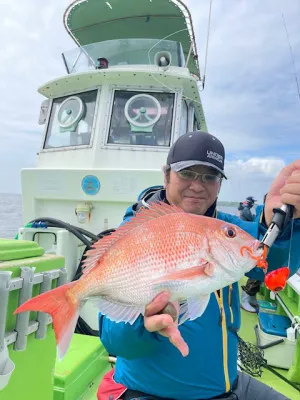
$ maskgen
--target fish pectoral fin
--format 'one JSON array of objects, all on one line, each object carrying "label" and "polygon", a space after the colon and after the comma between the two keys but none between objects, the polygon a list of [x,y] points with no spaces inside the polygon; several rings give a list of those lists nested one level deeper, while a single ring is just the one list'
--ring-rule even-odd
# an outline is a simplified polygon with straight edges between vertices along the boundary
[{"label": "fish pectoral fin", "polygon": [[203,264],[202,264],[192,267],[185,269],[175,271],[163,276],[156,281],[159,282],[164,282],[170,280],[170,281],[179,280],[188,280],[203,276],[203,277],[208,276],[213,276],[214,270],[214,264],[211,263],[205,260],[204,259]]},{"label": "fish pectoral fin", "polygon": [[194,297],[190,298],[180,305],[180,309],[179,312],[180,316],[179,321],[179,325],[183,324],[185,321],[189,320],[193,320],[201,316],[204,312],[208,304],[210,299],[210,295],[205,295]]},{"label": "fish pectoral fin", "polygon": [[101,297],[92,297],[88,299],[97,307],[100,312],[106,316],[111,320],[115,322],[127,322],[132,325],[136,321],[140,314],[144,314],[145,306],[139,305],[134,305],[115,302],[109,299]]}]

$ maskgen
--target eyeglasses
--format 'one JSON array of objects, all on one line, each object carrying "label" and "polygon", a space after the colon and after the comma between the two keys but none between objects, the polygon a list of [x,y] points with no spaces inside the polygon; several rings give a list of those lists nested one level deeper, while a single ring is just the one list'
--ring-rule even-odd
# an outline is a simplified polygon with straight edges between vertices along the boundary
[{"label": "eyeglasses", "polygon": [[202,174],[192,170],[185,169],[177,172],[178,175],[181,179],[190,181],[199,180],[203,183],[211,184],[215,183],[220,182],[222,178],[218,173],[218,175],[210,174],[206,173]]}]

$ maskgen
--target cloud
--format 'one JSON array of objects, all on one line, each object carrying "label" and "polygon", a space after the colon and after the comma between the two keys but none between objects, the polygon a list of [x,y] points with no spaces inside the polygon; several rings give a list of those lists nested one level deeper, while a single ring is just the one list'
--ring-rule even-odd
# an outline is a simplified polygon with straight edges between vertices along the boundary
[{"label": "cloud", "polygon": [[241,160],[241,159],[227,163],[226,168],[226,174],[229,180],[224,180],[219,198],[220,200],[243,201],[248,196],[253,196],[261,203],[273,180],[285,165],[284,161],[280,159],[251,158],[247,160]]},{"label": "cloud", "polygon": [[237,167],[240,174],[246,173],[250,174],[255,173],[262,174],[268,177],[274,178],[281,170],[285,165],[284,161],[281,159],[270,159],[252,158],[245,161],[239,160],[226,164],[229,171],[229,177],[231,172],[233,174]]}]

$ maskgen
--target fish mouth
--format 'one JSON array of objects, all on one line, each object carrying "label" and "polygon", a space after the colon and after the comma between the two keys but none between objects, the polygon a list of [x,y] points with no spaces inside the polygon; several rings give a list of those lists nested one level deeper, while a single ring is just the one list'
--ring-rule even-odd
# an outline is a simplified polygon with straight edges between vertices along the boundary
[{"label": "fish mouth", "polygon": [[242,246],[240,250],[241,255],[244,256],[246,251],[248,254],[248,256],[256,261],[256,266],[266,270],[268,266],[268,264],[266,260],[268,252],[268,247],[257,240],[256,240],[249,245],[251,246]]}]

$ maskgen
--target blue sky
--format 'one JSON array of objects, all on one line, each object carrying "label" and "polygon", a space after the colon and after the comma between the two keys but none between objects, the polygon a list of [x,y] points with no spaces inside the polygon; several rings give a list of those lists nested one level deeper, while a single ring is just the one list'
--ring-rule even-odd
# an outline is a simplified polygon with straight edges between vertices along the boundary
[{"label": "blue sky", "polygon": [[[294,55],[297,74],[300,81],[300,0],[281,1],[277,0],[213,0],[205,91],[201,95],[209,131],[219,137],[227,148],[227,173],[231,179],[223,185],[220,198],[224,200],[239,200],[248,195],[255,195],[260,201],[273,178],[284,165],[300,157],[300,101],[297,90],[291,56],[281,13],[284,15]],[[70,1],[62,0],[0,0],[1,12],[0,34],[2,38],[2,48],[0,54],[0,87],[2,95],[0,101],[0,130],[1,134],[0,159],[0,178],[1,192],[20,192],[20,168],[35,166],[36,154],[40,148],[42,128],[37,124],[42,96],[37,93],[37,89],[41,84],[65,73],[60,53],[75,46],[63,27],[63,13]],[[193,20],[201,68],[203,72],[208,19],[209,0],[187,0]]]}]

